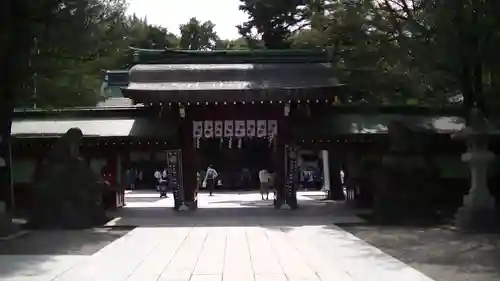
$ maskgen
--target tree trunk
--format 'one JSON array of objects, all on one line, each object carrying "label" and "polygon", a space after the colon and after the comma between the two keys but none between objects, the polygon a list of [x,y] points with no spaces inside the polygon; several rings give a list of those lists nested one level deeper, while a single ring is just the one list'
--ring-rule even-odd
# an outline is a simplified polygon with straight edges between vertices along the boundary
[{"label": "tree trunk", "polygon": [[7,0],[2,2],[0,10],[0,34],[2,42],[0,45],[0,57],[1,61],[0,82],[0,200],[10,204],[10,190],[10,148],[9,150],[10,140],[11,113],[10,98],[11,100],[9,79],[10,73],[10,63],[9,52],[11,48],[12,12],[12,1]]},{"label": "tree trunk", "polygon": [[8,208],[12,208],[13,204],[11,199],[13,198],[11,180],[11,164],[10,149],[11,139],[10,135],[11,131],[12,113],[12,107],[9,105],[12,103],[5,99],[5,95],[0,98],[0,201],[3,201],[7,203]]},{"label": "tree trunk", "polygon": [[0,135],[1,139],[0,146],[0,162],[4,162],[5,165],[0,165],[0,201],[6,201],[11,208],[13,196],[11,185],[11,159],[10,155],[11,133],[12,114],[15,101],[13,100],[23,94],[23,84],[26,80],[26,76],[30,76],[27,68],[30,54],[31,43],[30,24],[29,15],[26,1],[14,0],[4,0],[0,6],[0,39],[2,43],[0,45]]},{"label": "tree trunk", "polygon": [[481,41],[483,36],[481,33],[481,27],[479,22],[478,15],[481,9],[477,6],[468,9],[463,0],[456,0],[454,22],[457,32],[458,51],[459,56],[460,68],[459,80],[461,84],[461,89],[464,97],[463,104],[464,115],[468,118],[470,110],[476,106],[487,118],[488,110],[485,101],[483,86],[483,71],[482,46]]}]

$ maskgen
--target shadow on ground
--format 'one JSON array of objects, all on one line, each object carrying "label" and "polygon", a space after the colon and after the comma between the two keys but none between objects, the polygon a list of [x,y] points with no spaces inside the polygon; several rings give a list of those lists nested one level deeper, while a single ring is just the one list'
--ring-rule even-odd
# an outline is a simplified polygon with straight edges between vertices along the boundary
[{"label": "shadow on ground", "polygon": [[[109,225],[114,226],[170,227],[213,227],[236,226],[300,226],[331,225],[335,223],[359,223],[363,221],[351,211],[353,210],[341,202],[331,202],[328,204],[315,204],[314,202],[301,204],[299,209],[295,210],[283,210],[275,209],[272,205],[272,201],[268,200],[265,206],[244,207],[202,208],[193,211],[177,212],[171,208],[161,207],[127,207],[113,214],[116,219]],[[249,206],[260,203],[247,202],[241,202]]]},{"label": "shadow on ground", "polygon": [[441,227],[380,226],[364,225],[354,225],[352,226],[342,226],[343,229],[374,246],[410,265],[437,281],[487,281],[500,280],[500,234],[467,234]]},{"label": "shadow on ground", "polygon": [[4,241],[0,241],[0,255],[92,255],[112,242],[128,233],[133,228],[125,228],[101,228],[81,230],[60,230],[32,231],[14,239]]}]

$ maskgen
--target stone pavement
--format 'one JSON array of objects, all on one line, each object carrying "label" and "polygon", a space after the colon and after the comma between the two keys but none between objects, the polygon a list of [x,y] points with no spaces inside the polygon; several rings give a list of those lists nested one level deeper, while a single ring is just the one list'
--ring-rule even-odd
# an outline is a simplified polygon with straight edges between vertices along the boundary
[{"label": "stone pavement", "polygon": [[[90,256],[0,256],[0,280],[73,281],[202,281],[222,280],[251,281],[281,280],[366,281],[400,280],[407,281],[432,281],[428,277],[332,224],[335,214],[323,212],[321,216],[319,210],[333,210],[342,213],[343,207],[338,204],[315,205],[311,203],[308,207],[294,211],[281,211],[264,208],[247,208],[246,212],[233,208],[220,209],[213,213],[209,208],[181,214],[152,207],[142,213],[138,208],[130,207],[123,212],[123,221],[135,216],[135,222],[140,222],[141,217],[158,213],[157,216]],[[159,225],[152,224],[161,220],[170,221]],[[221,221],[219,217],[230,218],[227,222]],[[268,215],[256,210],[267,210]],[[348,214],[341,214],[346,219]]]}]

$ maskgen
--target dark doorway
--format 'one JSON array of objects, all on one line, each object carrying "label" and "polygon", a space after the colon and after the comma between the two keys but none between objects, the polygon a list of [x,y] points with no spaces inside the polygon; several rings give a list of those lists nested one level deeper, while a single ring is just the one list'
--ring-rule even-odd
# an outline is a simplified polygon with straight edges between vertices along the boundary
[{"label": "dark doorway", "polygon": [[200,173],[202,180],[203,180],[206,169],[210,164],[218,172],[219,176],[217,180],[217,189],[222,190],[259,190],[259,181],[258,174],[261,169],[265,169],[272,170],[271,164],[272,162],[272,149],[268,139],[252,138],[246,138],[241,140],[235,139],[231,140],[227,139],[210,139],[202,140],[197,151],[199,161],[197,169]]}]

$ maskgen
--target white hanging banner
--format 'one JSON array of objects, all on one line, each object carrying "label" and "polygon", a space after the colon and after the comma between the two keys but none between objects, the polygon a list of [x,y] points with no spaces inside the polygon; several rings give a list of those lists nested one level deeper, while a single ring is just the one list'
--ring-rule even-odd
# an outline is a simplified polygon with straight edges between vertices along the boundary
[{"label": "white hanging banner", "polygon": [[260,137],[265,137],[267,134],[267,124],[266,120],[257,120],[257,137],[262,138]]},{"label": "white hanging banner", "polygon": [[268,120],[267,125],[267,133],[269,136],[273,136],[278,134],[278,124],[277,120]]},{"label": "white hanging banner", "polygon": [[214,135],[213,121],[211,120],[205,120],[204,123],[204,137],[207,138],[212,138]]},{"label": "white hanging banner", "polygon": [[246,123],[246,135],[249,137],[255,137],[256,133],[256,127],[255,120],[247,120]]},{"label": "white hanging banner", "polygon": [[245,121],[243,120],[235,120],[235,137],[244,137],[246,133],[245,128]]},{"label": "white hanging banner", "polygon": [[214,121],[214,136],[217,137],[223,137],[223,121],[221,121],[217,120],[219,121]]},{"label": "white hanging banner", "polygon": [[193,138],[198,138],[202,137],[203,133],[203,122],[201,121],[193,121]]},{"label": "white hanging banner", "polygon": [[224,136],[227,137],[233,137],[234,135],[234,127],[233,120],[225,120],[224,123]]}]

